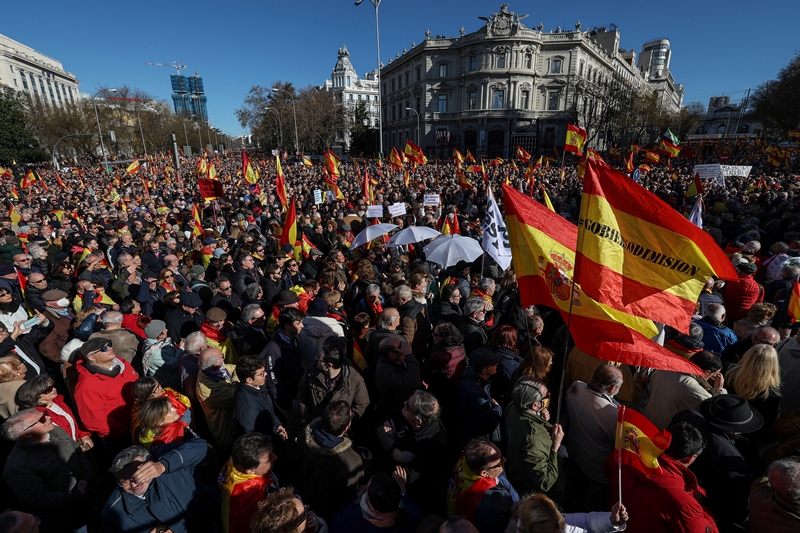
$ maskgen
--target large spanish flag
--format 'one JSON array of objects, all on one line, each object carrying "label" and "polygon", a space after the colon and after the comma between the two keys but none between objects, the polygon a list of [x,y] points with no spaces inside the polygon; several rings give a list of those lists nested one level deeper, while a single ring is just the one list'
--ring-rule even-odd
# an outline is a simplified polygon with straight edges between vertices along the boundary
[{"label": "large spanish flag", "polygon": [[404,150],[408,160],[420,164],[425,164],[424,157],[421,148],[416,145],[409,140],[407,140],[406,145]]},{"label": "large spanish flag", "polygon": [[788,307],[788,313],[792,318],[792,322],[797,322],[800,318],[800,282],[795,281],[793,285],[792,291],[789,302]]},{"label": "large spanish flag", "polygon": [[588,137],[586,130],[571,124],[567,124],[567,132],[564,150],[569,151],[580,155]]},{"label": "large spanish flag", "polygon": [[617,458],[619,462],[633,467],[647,474],[661,473],[658,458],[668,447],[671,441],[671,436],[669,432],[660,430],[643,415],[633,409],[619,406],[615,438],[615,447]]},{"label": "large spanish flag", "polygon": [[246,152],[242,149],[242,173],[244,176],[247,183],[252,184],[257,183],[259,178],[258,173],[254,170],[253,166],[249,160]]},{"label": "large spanish flag", "polygon": [[194,237],[198,237],[203,234],[204,231],[202,223],[201,215],[199,210],[197,204],[193,204],[192,213],[193,222],[192,223],[192,232]]},{"label": "large spanish flag", "polygon": [[126,174],[133,174],[139,171],[140,167],[140,163],[138,159],[135,159],[126,169]]},{"label": "large spanish flag", "polygon": [[557,309],[567,322],[572,299],[571,335],[580,350],[600,359],[639,366],[684,372],[699,373],[697,366],[650,340],[659,333],[652,321],[629,315],[599,303],[588,296],[576,285],[572,284],[578,228],[536,201],[508,186],[503,185],[506,222],[521,299],[523,306],[544,305]]},{"label": "large spanish flag", "polygon": [[280,238],[280,246],[289,243],[295,246],[297,241],[297,234],[296,211],[295,200],[293,197],[284,222],[284,223]]},{"label": "large spanish flag", "polygon": [[339,167],[343,161],[332,152],[329,149],[324,155],[325,168],[330,176],[335,182],[340,176]]},{"label": "large spanish flag", "polygon": [[738,279],[730,261],[710,235],[687,220],[666,203],[610,166],[590,159],[587,163],[578,229],[578,242],[576,258],[576,280],[587,294],[602,303],[629,314],[664,323],[684,332],[688,330],[697,299],[709,275],[724,279]]},{"label": "large spanish flag", "polygon": [[402,168],[404,164],[403,157],[397,150],[394,146],[390,154],[389,160],[392,166],[396,169]]},{"label": "large spanish flag", "polygon": [[518,144],[516,151],[516,158],[522,161],[527,163],[530,162],[532,156],[520,146]]},{"label": "large spanish flag", "polygon": [[279,157],[276,157],[276,194],[280,201],[281,205],[284,209],[288,209],[287,189],[286,191],[285,179],[281,164]]}]

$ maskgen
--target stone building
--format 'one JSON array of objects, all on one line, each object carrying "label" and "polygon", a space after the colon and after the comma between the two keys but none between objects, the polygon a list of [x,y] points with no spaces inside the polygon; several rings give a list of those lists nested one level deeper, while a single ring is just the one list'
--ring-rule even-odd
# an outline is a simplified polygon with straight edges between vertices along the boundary
[{"label": "stone building", "polygon": [[65,71],[60,61],[45,55],[4,35],[0,35],[0,84],[21,92],[31,98],[35,98],[54,107],[61,107],[68,103],[74,104],[81,97],[78,91],[79,81],[73,74]]},{"label": "stone building", "polygon": [[762,124],[746,119],[746,111],[747,99],[739,103],[730,103],[730,96],[712,96],[709,101],[706,115],[698,123],[688,137],[694,139],[707,139],[731,137],[760,137],[763,132]]},{"label": "stone building", "polygon": [[623,91],[654,91],[648,79],[637,67],[634,52],[619,49],[620,34],[616,27],[582,30],[579,21],[572,30],[557,28],[546,31],[540,22],[536,28],[527,28],[522,21],[528,16],[509,11],[508,4],[500,4],[500,11],[482,19],[486,24],[470,34],[462,27],[458,37],[432,36],[428,30],[425,40],[398,54],[381,69],[384,151],[404,147],[406,140],[415,140],[419,113],[420,144],[429,156],[450,157],[454,148],[485,157],[511,157],[518,144],[533,154],[551,153],[554,145],[560,151],[566,135],[566,125],[571,122],[595,131],[595,148],[603,148],[603,114]]}]

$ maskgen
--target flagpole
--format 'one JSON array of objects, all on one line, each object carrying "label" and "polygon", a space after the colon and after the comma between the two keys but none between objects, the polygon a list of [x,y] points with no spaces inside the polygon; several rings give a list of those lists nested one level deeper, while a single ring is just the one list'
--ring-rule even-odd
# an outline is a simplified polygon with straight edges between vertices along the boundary
[{"label": "flagpole", "polygon": [[565,376],[567,359],[569,354],[569,344],[571,321],[573,313],[573,306],[575,298],[574,293],[575,289],[575,285],[574,281],[570,281],[571,285],[570,290],[570,303],[567,321],[567,331],[565,340],[564,353],[561,372],[559,391],[558,404],[556,416],[556,423],[559,423],[560,419],[560,415],[562,407],[564,394]]},{"label": "flagpole", "polygon": [[619,430],[617,451],[618,473],[618,502],[622,504],[622,449],[624,444],[623,439],[624,417],[626,407],[622,404],[621,409],[622,409],[619,422]]}]

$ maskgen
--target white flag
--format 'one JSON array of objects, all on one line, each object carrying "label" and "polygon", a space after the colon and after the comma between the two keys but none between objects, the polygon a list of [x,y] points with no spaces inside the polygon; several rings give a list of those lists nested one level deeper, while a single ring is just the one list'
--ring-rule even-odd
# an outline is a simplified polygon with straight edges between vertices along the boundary
[{"label": "white flag", "polygon": [[695,203],[693,208],[689,216],[689,221],[691,222],[701,229],[703,228],[702,212],[703,210],[703,203],[700,197]]},{"label": "white flag", "polygon": [[489,188],[489,201],[487,207],[487,212],[484,221],[484,232],[482,242],[483,249],[496,260],[498,264],[503,270],[507,269],[511,262],[512,258],[511,248],[504,218],[500,211],[492,193],[491,188]]}]

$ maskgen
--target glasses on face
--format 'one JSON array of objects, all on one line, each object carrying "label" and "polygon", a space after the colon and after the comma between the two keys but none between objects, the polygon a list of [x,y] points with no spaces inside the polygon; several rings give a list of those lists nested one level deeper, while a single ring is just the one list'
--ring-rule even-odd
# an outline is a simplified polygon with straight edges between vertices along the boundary
[{"label": "glasses on face", "polygon": [[220,291],[227,291],[231,290],[231,286],[226,286],[228,287],[220,287]]},{"label": "glasses on face", "polygon": [[419,413],[415,410],[411,409],[411,408],[408,401],[404,401],[404,407],[406,411],[410,414],[417,420],[421,421],[423,419],[422,418]]},{"label": "glasses on face", "polygon": [[292,263],[287,266],[291,267],[296,267],[298,266],[297,263]]},{"label": "glasses on face", "polygon": [[485,470],[489,471],[498,468],[503,468],[505,463],[506,463],[506,458],[502,456],[500,462],[494,465],[486,467]]},{"label": "glasses on face", "polygon": [[30,262],[31,260],[31,258],[22,258],[24,259],[19,259],[18,262]]},{"label": "glasses on face", "polygon": [[11,293],[9,292],[0,292],[0,297],[11,296]]},{"label": "glasses on face", "polygon": [[43,277],[43,279],[34,280],[30,280],[31,283],[36,283],[36,284],[45,282],[46,281]]},{"label": "glasses on face", "polygon": [[47,416],[46,414],[42,414],[42,415],[37,421],[23,429],[23,433],[27,431],[35,426],[40,423],[44,425],[47,421]]},{"label": "glasses on face", "polygon": [[174,278],[174,275],[173,275],[169,274],[171,275],[166,275],[165,274],[164,279],[170,279]]},{"label": "glasses on face", "polygon": [[265,369],[260,371],[255,373],[255,377],[266,377],[267,374]]},{"label": "glasses on face", "polygon": [[91,353],[103,352],[107,352],[112,346],[112,342],[110,340],[109,342],[99,349]]}]

